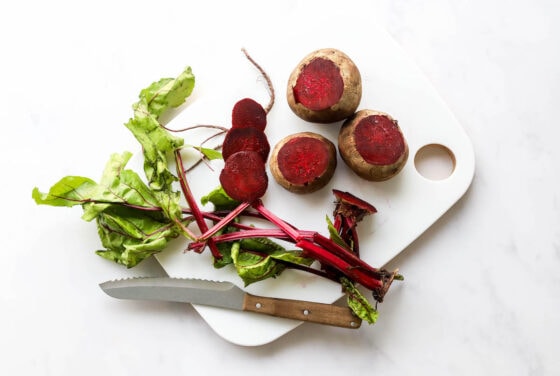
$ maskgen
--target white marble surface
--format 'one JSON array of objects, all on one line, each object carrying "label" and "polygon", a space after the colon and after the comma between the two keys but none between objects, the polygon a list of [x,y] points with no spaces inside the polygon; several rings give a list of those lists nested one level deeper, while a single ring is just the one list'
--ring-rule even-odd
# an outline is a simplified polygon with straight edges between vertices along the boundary
[{"label": "white marble surface", "polygon": [[[80,164],[80,153],[87,151],[95,141],[100,156],[123,149],[123,140],[128,140],[125,128],[111,130],[112,138],[101,138],[104,111],[128,117],[129,99],[136,94],[135,77],[127,76],[127,65],[138,59],[153,59],[157,68],[174,66],[156,55],[161,37],[187,48],[188,39],[205,30],[188,30],[189,11],[194,12],[199,6],[182,2],[136,2],[125,5],[103,1],[87,6],[61,1],[23,1],[0,5],[1,68],[0,72],[3,134],[0,138],[3,242],[0,278],[0,374],[5,375],[148,375],[209,374],[280,375],[289,373],[335,375],[340,373],[398,375],[560,375],[558,312],[560,308],[560,184],[556,165],[559,161],[557,112],[560,96],[560,5],[553,1],[439,0],[428,2],[401,0],[364,2],[319,2],[335,13],[353,4],[387,29],[427,75],[472,139],[478,166],[472,186],[463,199],[393,262],[406,276],[406,282],[394,288],[380,308],[381,318],[377,325],[352,332],[306,324],[274,342],[260,347],[238,347],[218,338],[190,306],[140,303],[116,305],[100,293],[97,283],[123,270],[96,257],[79,245],[96,240],[89,224],[77,220],[75,211],[40,210],[29,200],[32,186],[47,186],[55,178],[77,172],[96,177],[100,166]],[[301,9],[303,1],[281,1],[265,15],[255,6],[242,13],[239,8],[248,1],[215,5],[215,12],[238,13],[240,25],[265,26],[267,18]],[[97,103],[78,101],[81,91],[91,89],[104,94]],[[94,30],[115,30],[114,38],[98,39]],[[156,271],[147,263],[131,273],[144,274]],[[216,27],[210,14],[199,15],[208,27]],[[100,73],[124,77],[118,86]],[[351,16],[347,14],[337,27],[351,27]]]}]

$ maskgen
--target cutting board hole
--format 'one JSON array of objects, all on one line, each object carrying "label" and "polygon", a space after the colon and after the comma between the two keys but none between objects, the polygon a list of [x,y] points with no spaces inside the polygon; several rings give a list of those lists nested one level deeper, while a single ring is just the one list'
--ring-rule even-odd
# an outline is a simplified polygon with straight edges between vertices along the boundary
[{"label": "cutting board hole", "polygon": [[451,150],[445,146],[440,144],[428,144],[419,149],[415,156],[414,161],[416,170],[425,178],[431,180],[443,180],[451,176],[455,168],[456,162],[455,156]]}]

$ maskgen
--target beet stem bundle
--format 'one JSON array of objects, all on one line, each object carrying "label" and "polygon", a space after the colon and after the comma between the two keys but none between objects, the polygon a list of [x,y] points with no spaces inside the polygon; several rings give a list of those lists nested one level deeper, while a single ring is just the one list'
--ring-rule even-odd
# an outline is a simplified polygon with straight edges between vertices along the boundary
[{"label": "beet stem bundle", "polygon": [[[341,246],[334,241],[314,231],[300,230],[280,218],[266,208],[259,198],[251,203],[243,202],[237,207],[221,216],[214,213],[204,214],[198,206],[189,188],[184,170],[179,169],[179,178],[183,192],[188,203],[193,216],[202,234],[188,245],[188,249],[201,253],[206,245],[210,248],[213,256],[219,259],[223,256],[215,245],[220,242],[231,242],[243,239],[269,237],[290,241],[303,250],[305,255],[319,261],[322,267],[328,270],[334,269],[347,278],[373,291],[373,294],[377,301],[381,301],[392,280],[400,277],[394,272],[374,268],[361,259],[351,251]],[[276,229],[256,229],[252,227],[243,229],[227,234],[216,234],[225,227],[231,224],[236,218],[248,212],[250,208],[254,209],[260,216],[276,226]],[[212,218],[215,224],[209,228],[203,218]],[[315,273],[334,280],[339,279],[317,270]],[[178,166],[182,166],[182,162],[178,160]],[[179,160],[181,154],[177,153]],[[310,268],[303,268],[309,271]]]}]

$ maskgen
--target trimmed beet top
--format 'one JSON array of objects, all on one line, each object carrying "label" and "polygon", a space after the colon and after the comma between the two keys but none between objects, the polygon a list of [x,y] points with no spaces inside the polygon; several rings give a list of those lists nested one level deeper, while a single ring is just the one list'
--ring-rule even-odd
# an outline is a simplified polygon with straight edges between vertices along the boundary
[{"label": "trimmed beet top", "polygon": [[328,48],[315,51],[306,56],[296,67],[292,72],[289,78],[287,90],[287,98],[289,106],[296,115],[307,121],[321,123],[333,123],[344,119],[353,114],[360,102],[362,93],[361,75],[355,64],[347,55],[340,51],[332,48]]}]

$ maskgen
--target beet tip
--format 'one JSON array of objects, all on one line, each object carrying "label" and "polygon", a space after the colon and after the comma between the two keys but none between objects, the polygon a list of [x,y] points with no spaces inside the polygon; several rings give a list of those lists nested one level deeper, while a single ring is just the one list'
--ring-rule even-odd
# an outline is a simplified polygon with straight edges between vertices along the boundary
[{"label": "beet tip", "polygon": [[267,123],[267,114],[264,108],[257,102],[250,98],[245,98],[238,101],[234,106],[232,112],[232,128],[242,128],[253,127],[263,131],[265,130]]}]

